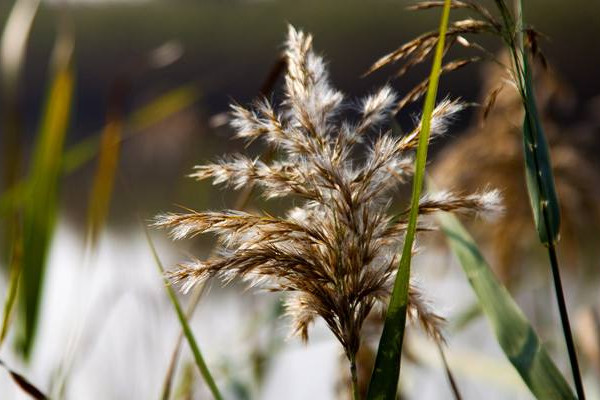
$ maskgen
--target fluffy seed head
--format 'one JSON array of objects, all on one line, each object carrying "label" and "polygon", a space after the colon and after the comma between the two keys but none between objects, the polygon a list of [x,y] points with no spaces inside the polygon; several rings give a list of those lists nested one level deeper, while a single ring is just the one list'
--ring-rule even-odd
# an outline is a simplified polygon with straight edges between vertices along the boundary
[{"label": "fluffy seed head", "polygon": [[[297,205],[282,217],[236,211],[167,214],[157,218],[156,225],[169,228],[176,239],[211,232],[219,237],[222,249],[219,255],[205,261],[194,260],[170,272],[171,281],[182,283],[184,291],[214,275],[226,281],[239,277],[272,290],[287,292],[287,311],[293,321],[293,332],[308,340],[308,326],[318,317],[323,318],[350,358],[356,354],[360,341],[360,330],[365,319],[374,307],[384,308],[391,290],[406,224],[402,215],[396,218],[388,214],[393,189],[411,176],[413,169],[412,150],[416,147],[420,124],[406,136],[398,137],[384,131],[396,106],[396,96],[390,87],[385,87],[360,102],[361,110],[355,120],[343,121],[339,113],[344,96],[330,86],[324,61],[312,51],[312,36],[289,27],[286,53],[288,69],[285,79],[285,101],[277,110],[265,99],[253,111],[238,105],[232,106],[233,125],[238,137],[248,140],[260,139],[279,148],[280,159],[268,163],[242,155],[225,158],[216,163],[198,166],[192,176],[198,179],[212,178],[214,183],[238,188],[256,184],[267,198],[295,196]],[[445,195],[423,199],[422,212],[457,209],[483,211],[494,196],[486,193],[472,196]],[[412,288],[410,310],[433,337],[441,338],[439,319],[427,306]],[[433,135],[444,133],[451,117],[463,108],[461,102],[445,100],[434,110]],[[377,137],[363,145],[373,133]]]}]

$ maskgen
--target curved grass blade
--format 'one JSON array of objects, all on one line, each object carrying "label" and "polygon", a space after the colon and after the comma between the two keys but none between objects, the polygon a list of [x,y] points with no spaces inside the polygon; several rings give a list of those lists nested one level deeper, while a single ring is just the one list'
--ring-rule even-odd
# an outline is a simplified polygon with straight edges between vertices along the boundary
[{"label": "curved grass blade", "polygon": [[[18,292],[18,288],[21,275],[22,261],[23,251],[22,236],[20,232],[16,232],[15,239],[12,244],[10,264],[10,274],[9,285],[4,304],[2,322],[2,326],[0,330],[0,348],[5,340],[11,323],[15,304]],[[16,224],[17,229],[22,225]]]},{"label": "curved grass blade", "polygon": [[577,399],[565,379],[546,351],[537,335],[518,306],[512,298],[506,288],[497,280],[474,241],[456,217],[448,213],[438,213],[438,220],[446,237],[450,247],[458,259],[477,297],[484,314],[488,319],[499,343],[505,354],[535,397],[539,399],[550,400]]},{"label": "curved grass blade", "polygon": [[37,388],[28,380],[20,374],[16,372],[11,369],[0,359],[0,366],[4,367],[8,372],[13,380],[23,391],[36,400],[47,400],[49,399],[42,391]]},{"label": "curved grass blade", "polygon": [[427,93],[425,100],[417,151],[409,220],[399,267],[389,304],[367,395],[368,400],[385,399],[394,399],[396,395],[401,363],[401,354],[406,318],[412,249],[416,230],[420,196],[423,184],[430,130],[431,118],[436,99],[450,9],[451,1],[445,0],[439,28],[439,37],[432,66]]},{"label": "curved grass blade", "polygon": [[37,326],[38,314],[45,272],[46,258],[55,224],[58,201],[58,191],[63,147],[68,127],[74,89],[74,76],[72,63],[73,37],[72,31],[61,29],[53,52],[51,80],[45,104],[44,113],[35,145],[31,171],[28,180],[23,213],[23,255],[22,275],[20,284],[21,330],[18,340],[18,346],[26,359],[30,354]]},{"label": "curved grass blade", "polygon": [[169,281],[164,276],[164,269],[147,229],[144,226],[144,230],[148,244],[151,250],[156,263],[157,268],[163,279],[168,296],[175,309],[176,313],[184,334],[192,351],[196,363],[202,376],[209,388],[215,400],[221,400],[223,399],[215,382],[204,360],[189,324],[186,316]]}]

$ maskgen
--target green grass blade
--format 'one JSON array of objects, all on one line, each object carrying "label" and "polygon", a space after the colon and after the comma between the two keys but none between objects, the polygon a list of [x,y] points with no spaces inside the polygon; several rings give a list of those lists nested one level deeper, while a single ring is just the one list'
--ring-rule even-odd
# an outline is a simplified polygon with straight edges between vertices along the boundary
[{"label": "green grass blade", "polygon": [[575,395],[565,379],[548,354],[528,321],[505,287],[497,280],[474,241],[456,217],[447,213],[439,213],[438,219],[449,243],[450,247],[458,259],[477,297],[484,314],[488,319],[499,343],[505,354],[536,398],[545,400],[576,399]]},{"label": "green grass blade", "polygon": [[367,395],[368,400],[383,399],[394,399],[396,395],[401,363],[401,354],[406,318],[412,249],[415,236],[420,196],[423,184],[431,124],[431,119],[436,99],[446,33],[449,17],[451,0],[445,0],[439,28],[439,36],[429,80],[429,84],[425,100],[417,151],[415,173],[414,177],[408,228],[406,234],[400,263],[387,311],[385,322]]},{"label": "green grass blade", "polygon": [[539,117],[535,100],[530,69],[526,56],[523,56],[525,92],[526,96],[524,100],[526,104],[525,109],[526,113],[523,126],[523,138],[526,178],[527,186],[535,223],[540,240],[544,245],[557,242],[560,228],[560,211],[549,154],[548,146]]},{"label": "green grass blade", "polygon": [[9,285],[4,304],[2,320],[2,326],[0,330],[0,348],[5,341],[12,319],[13,311],[17,296],[19,283],[21,275],[22,259],[23,252],[22,247],[22,235],[18,231],[15,240],[12,244],[10,266],[10,272]]},{"label": "green grass blade", "polygon": [[209,388],[215,400],[221,400],[223,399],[207,366],[201,353],[185,314],[170,283],[164,276],[164,269],[147,229],[144,228],[146,238],[156,263],[158,271],[163,277],[167,293],[172,304],[175,309],[176,313],[184,334],[192,351],[196,363],[202,376]]},{"label": "green grass blade", "polygon": [[[576,390],[579,400],[585,400],[585,393],[565,300],[561,280],[558,259],[556,252],[556,243],[559,239],[560,219],[560,210],[554,182],[548,147],[535,101],[532,73],[523,41],[523,25],[522,0],[518,0],[515,30],[516,40],[511,47],[517,77],[525,112],[525,117],[523,129],[523,137],[526,180],[536,228],[541,242],[547,247],[560,317]],[[505,18],[505,24],[509,25],[510,21]]]},{"label": "green grass blade", "polygon": [[71,58],[73,46],[73,35],[67,31],[60,31],[54,51],[50,85],[45,103],[44,114],[34,148],[33,160],[27,185],[27,194],[24,202],[23,219],[23,261],[20,286],[20,332],[17,345],[27,359],[30,353],[36,330],[45,269],[46,258],[54,228],[58,203],[58,189],[63,148],[69,122],[74,88],[74,76]]}]

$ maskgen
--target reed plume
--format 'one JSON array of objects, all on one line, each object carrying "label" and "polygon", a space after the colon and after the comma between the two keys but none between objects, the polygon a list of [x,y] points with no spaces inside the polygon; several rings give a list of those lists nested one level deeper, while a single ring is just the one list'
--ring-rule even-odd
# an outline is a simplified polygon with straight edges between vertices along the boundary
[{"label": "reed plume", "polygon": [[[285,98],[277,111],[267,99],[260,100],[252,110],[236,105],[232,106],[232,124],[237,137],[250,141],[261,139],[277,149],[279,158],[268,163],[239,154],[224,158],[215,163],[198,166],[191,176],[199,180],[212,178],[214,183],[238,189],[254,183],[267,199],[294,196],[298,204],[282,216],[249,213],[235,210],[160,215],[154,225],[171,229],[172,237],[179,239],[210,232],[218,236],[222,248],[218,255],[206,261],[195,260],[181,265],[168,274],[173,283],[180,283],[185,291],[215,275],[227,282],[239,278],[272,291],[287,293],[286,309],[293,322],[293,333],[308,341],[308,328],[317,317],[321,317],[340,343],[354,370],[363,322],[372,310],[385,308],[395,276],[399,248],[406,228],[407,213],[391,215],[389,209],[394,189],[409,179],[413,170],[412,150],[417,146],[419,127],[401,138],[387,131],[398,98],[388,85],[362,100],[356,118],[343,119],[344,95],[330,85],[325,62],[312,51],[312,36],[290,27],[286,47]],[[441,210],[486,212],[498,209],[499,197],[495,190],[468,196],[447,193],[422,198],[422,214]],[[442,340],[441,318],[423,304],[419,291],[414,286],[410,292],[409,311],[435,340]],[[444,100],[435,108],[432,124],[434,136],[444,133],[450,121],[464,106],[458,101]]]}]

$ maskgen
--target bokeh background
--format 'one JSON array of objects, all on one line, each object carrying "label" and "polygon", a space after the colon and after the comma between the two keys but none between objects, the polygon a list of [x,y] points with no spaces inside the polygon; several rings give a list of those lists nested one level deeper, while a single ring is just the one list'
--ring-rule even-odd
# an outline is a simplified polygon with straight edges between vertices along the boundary
[{"label": "bokeh background", "polygon": [[[258,155],[263,149],[256,143],[245,150],[225,122],[229,103],[249,104],[268,85],[267,96],[276,98],[281,79],[272,79],[289,22],[314,34],[316,50],[328,59],[333,83],[351,98],[366,94],[386,83],[396,70],[392,67],[360,78],[375,60],[408,40],[437,26],[437,12],[406,12],[408,2],[399,0],[347,1],[230,0],[226,1],[147,0],[42,1],[36,10],[17,75],[7,75],[11,62],[3,51],[2,122],[2,238],[9,244],[11,211],[32,199],[12,195],[15,185],[30,177],[46,99],[53,73],[53,49],[62,32],[73,40],[74,91],[56,188],[57,217],[51,231],[40,305],[38,330],[28,362],[16,351],[18,329],[12,325],[0,350],[0,359],[54,398],[75,399],[158,399],[180,330],[142,228],[159,212],[177,210],[180,205],[198,210],[232,208],[238,195],[185,177],[195,165],[229,152],[246,151]],[[586,0],[529,0],[524,5],[525,20],[545,35],[540,44],[550,66],[538,73],[541,103],[563,167],[569,232],[563,232],[565,289],[584,370],[589,399],[600,399],[600,299],[598,295],[599,162],[600,94],[599,3]],[[288,336],[288,325],[277,296],[234,284],[224,287],[215,280],[205,294],[191,321],[206,360],[230,399],[344,399],[341,350],[325,326],[318,322],[308,345]],[[497,123],[482,124],[476,106],[465,112],[446,136],[434,143],[430,165],[440,181],[466,189],[487,184],[486,175],[462,180],[460,175],[479,168],[469,155],[488,144],[502,173],[488,182],[507,190],[510,204],[525,204],[524,212],[508,215],[497,223],[515,227],[490,236],[487,223],[478,221],[472,226],[497,272],[503,278],[568,376],[568,366],[543,250],[537,247],[528,212],[521,169],[502,166],[513,154],[510,136],[488,136],[516,124],[508,95],[491,114]],[[449,320],[447,355],[466,399],[528,399],[532,397],[502,355],[484,318],[473,307],[474,295],[442,240],[427,240],[413,267],[433,306]],[[408,334],[409,361],[403,365],[403,395],[408,399],[450,398],[450,394],[435,346],[415,329]],[[116,168],[106,213],[99,218],[98,240],[90,246],[88,225],[98,179],[99,154],[109,126],[116,126],[119,138],[112,146]],[[474,64],[441,78],[440,94],[480,103],[499,73],[485,64]],[[207,236],[172,244],[165,232],[150,232],[165,267],[191,256],[207,257],[214,242]],[[185,343],[176,368],[171,399],[210,399]],[[5,28],[16,2],[5,0],[0,3],[0,26],[4,27],[3,47],[18,46],[20,34]],[[0,373],[0,399],[27,398],[5,370]],[[426,76],[428,64],[391,83],[401,95]],[[2,247],[0,297],[9,296],[11,246]],[[399,125],[408,130],[421,106],[418,102],[398,115]],[[276,212],[282,204],[266,203],[253,193],[248,207]],[[483,37],[480,42],[495,52],[499,47],[497,40]],[[35,8],[37,1],[25,0],[18,2]],[[501,238],[504,254],[497,250]],[[454,50],[455,57],[467,50]]]}]

